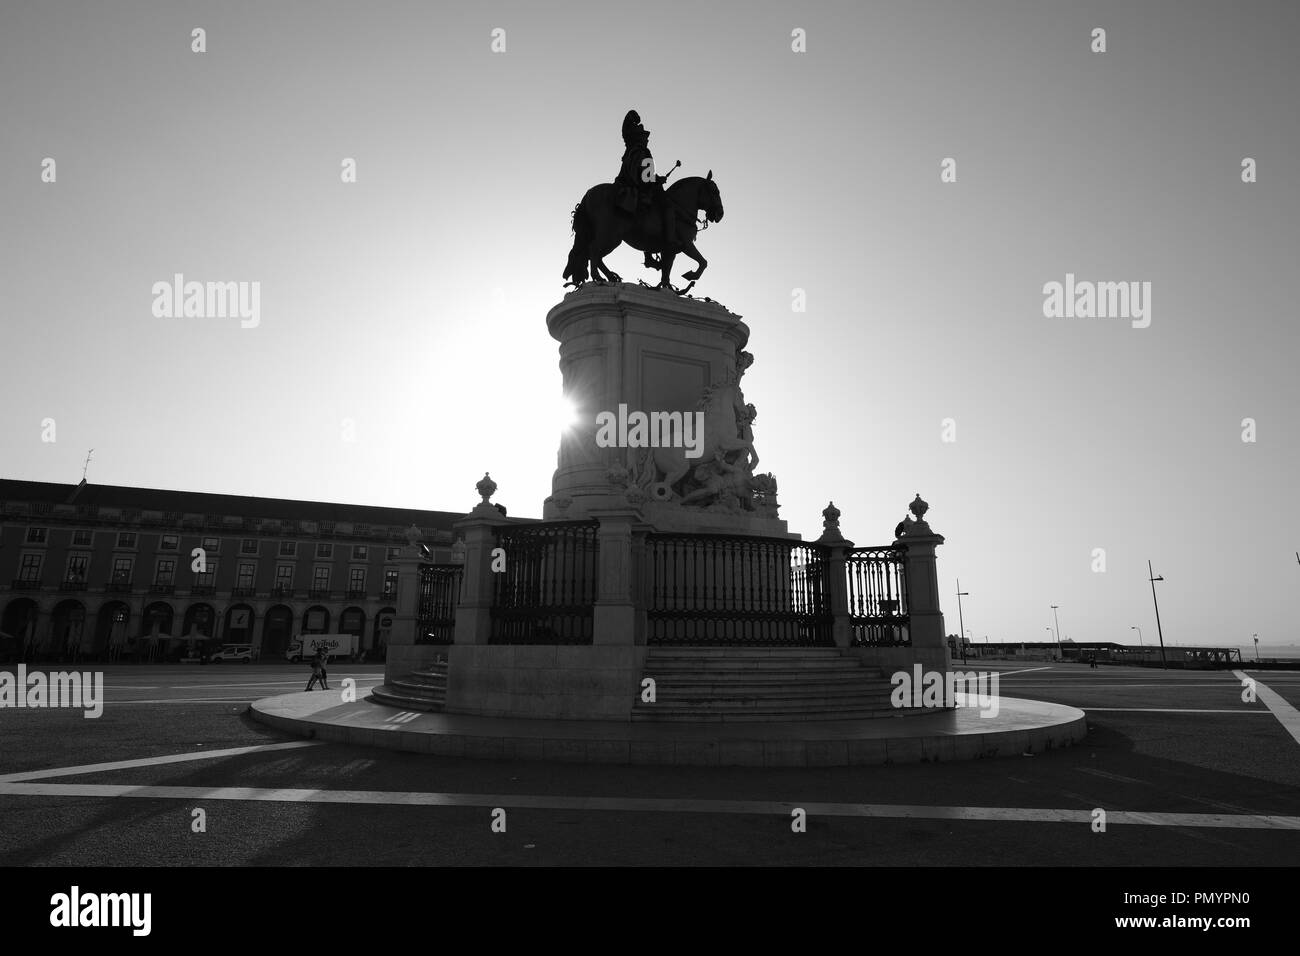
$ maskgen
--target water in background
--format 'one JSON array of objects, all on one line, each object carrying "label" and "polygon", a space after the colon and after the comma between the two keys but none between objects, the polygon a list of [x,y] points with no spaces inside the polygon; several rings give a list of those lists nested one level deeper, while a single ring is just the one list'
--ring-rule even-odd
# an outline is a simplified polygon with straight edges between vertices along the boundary
[{"label": "water in background", "polygon": [[[1258,647],[1258,655],[1260,659],[1300,660],[1300,644],[1265,644],[1262,640]],[[1235,646],[1239,649],[1243,662],[1256,660],[1256,648],[1252,641],[1249,645],[1226,645]]]}]

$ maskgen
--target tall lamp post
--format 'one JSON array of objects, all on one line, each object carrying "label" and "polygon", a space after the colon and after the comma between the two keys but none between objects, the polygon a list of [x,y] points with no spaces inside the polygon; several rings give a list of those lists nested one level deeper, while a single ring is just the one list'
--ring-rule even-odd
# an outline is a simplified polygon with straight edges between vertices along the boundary
[{"label": "tall lamp post", "polygon": [[1140,663],[1144,658],[1144,648],[1142,634],[1140,626],[1131,626],[1130,629],[1138,631],[1140,650],[1141,648],[1140,659]]},{"label": "tall lamp post", "polygon": [[966,662],[966,642],[961,600],[962,596],[968,596],[969,593],[961,590],[959,578],[957,581],[957,594],[959,606],[959,627],[961,628],[959,640],[962,648],[962,659],[964,665]]},{"label": "tall lamp post", "polygon": [[1259,643],[1258,636],[1256,633],[1253,637],[1256,651],[1257,663],[1260,663],[1260,659],[1258,647]]},{"label": "tall lamp post", "polygon": [[1150,559],[1149,561],[1149,576],[1153,597],[1153,603],[1156,617],[1161,650],[1162,668],[1167,669],[1167,661],[1164,644],[1158,609],[1158,603],[1154,583],[1158,581],[1163,582],[1163,576],[1154,576]]},{"label": "tall lamp post", "polygon": [[1054,620],[1056,624],[1056,642],[1058,646],[1058,654],[1063,661],[1063,651],[1061,647],[1059,624],[1059,619],[1057,615],[1057,609],[1060,607],[1056,605],[1052,605],[1051,607],[1054,613]]}]

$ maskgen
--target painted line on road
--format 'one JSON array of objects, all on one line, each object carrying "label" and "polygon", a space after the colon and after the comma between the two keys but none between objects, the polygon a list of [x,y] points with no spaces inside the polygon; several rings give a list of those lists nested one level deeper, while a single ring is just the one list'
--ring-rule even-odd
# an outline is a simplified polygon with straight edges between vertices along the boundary
[{"label": "painted line on road", "polygon": [[[1059,683],[1032,683],[1018,684],[1012,683],[1017,690],[1030,689],[1045,689],[1062,691],[1066,690],[1091,689],[1122,690],[1156,688],[1170,690],[1174,689],[1168,684],[1136,684],[1118,685],[1113,683],[1105,684],[1074,684],[1067,687]],[[1232,682],[1222,682],[1209,684],[1183,684],[1178,686],[1178,690],[1193,688],[1233,689],[1239,686]]]},{"label": "painted line on road", "polygon": [[1298,744],[1300,744],[1300,712],[1274,690],[1239,671],[1232,672],[1243,684],[1249,681],[1254,683],[1257,699],[1269,709]]},{"label": "painted line on road", "polygon": [[290,742],[178,754],[59,768],[54,768],[0,775],[0,782],[17,782],[123,769],[155,766],[197,760],[231,757],[254,753],[320,746],[323,741],[292,741]]},{"label": "painted line on road", "polygon": [[[1000,677],[1004,677],[1016,674],[1025,673],[1038,672],[1053,669],[1049,666],[1029,668],[1009,671],[996,671],[990,673],[997,673]],[[953,670],[957,669],[954,662]]]},{"label": "painted line on road", "polygon": [[1126,708],[1104,707],[1085,707],[1079,708],[1089,712],[1133,712],[1166,713],[1217,714],[1226,714],[1256,716],[1269,716],[1269,711],[1265,709],[1198,709],[1176,708]]},{"label": "painted line on road", "polygon": [[[790,816],[793,809],[802,808],[810,816],[931,819],[1000,822],[1065,823],[1092,825],[1094,811],[1083,809],[936,806],[650,798],[576,797],[549,795],[440,793],[436,792],[328,790],[318,789],[61,784],[0,782],[0,795],[58,797],[173,799],[195,802],[218,800],[293,803],[352,804],[529,809],[537,810],[698,813]],[[1147,812],[1108,810],[1107,824],[1207,828],[1300,830],[1300,816]]]},{"label": "painted line on road", "polygon": [[[227,688],[257,687],[294,686],[304,683],[301,679],[281,681],[219,684],[204,684],[170,685],[167,689],[204,689]],[[351,679],[359,683],[363,681],[383,682],[383,676],[357,677],[350,678],[346,675],[334,675],[334,680]],[[112,689],[112,685],[107,685]]]},{"label": "painted line on road", "polygon": [[256,696],[234,698],[218,697],[174,698],[152,699],[107,699],[106,704],[116,706],[135,704],[172,704],[195,703],[249,703],[260,698]]}]

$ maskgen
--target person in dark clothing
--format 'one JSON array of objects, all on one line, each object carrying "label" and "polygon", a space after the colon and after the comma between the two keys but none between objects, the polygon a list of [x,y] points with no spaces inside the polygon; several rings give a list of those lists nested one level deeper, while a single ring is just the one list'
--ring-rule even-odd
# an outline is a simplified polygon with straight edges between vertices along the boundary
[{"label": "person in dark clothing", "polygon": [[328,689],[324,655],[318,647],[311,661],[312,670],[312,674],[305,691],[310,691],[314,689],[315,685],[319,681],[322,689]]}]

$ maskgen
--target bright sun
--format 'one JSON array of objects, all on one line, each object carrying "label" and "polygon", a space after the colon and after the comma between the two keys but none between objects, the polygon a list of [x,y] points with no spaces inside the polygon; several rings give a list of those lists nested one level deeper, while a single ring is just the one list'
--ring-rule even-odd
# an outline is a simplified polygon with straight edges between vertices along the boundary
[{"label": "bright sun", "polygon": [[554,417],[560,430],[566,431],[576,426],[579,422],[579,411],[576,405],[570,398],[562,395],[555,400]]}]

